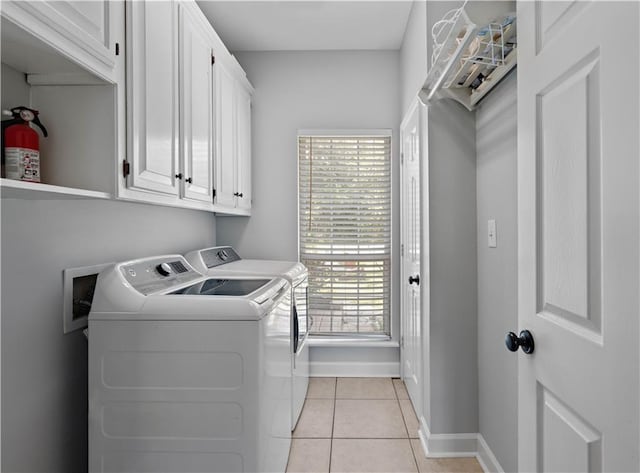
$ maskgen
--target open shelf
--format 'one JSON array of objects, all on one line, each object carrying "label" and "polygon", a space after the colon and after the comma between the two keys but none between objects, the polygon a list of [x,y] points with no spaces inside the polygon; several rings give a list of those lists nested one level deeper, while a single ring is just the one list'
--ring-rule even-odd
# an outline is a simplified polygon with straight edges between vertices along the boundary
[{"label": "open shelf", "polygon": [[453,98],[471,111],[517,64],[517,39],[515,9],[515,2],[465,1],[462,7],[450,11],[431,29],[434,42],[431,67],[419,96],[424,103],[444,98]]},{"label": "open shelf", "polygon": [[2,199],[10,199],[41,200],[45,199],[49,200],[74,199],[113,199],[112,195],[108,193],[60,186],[2,178],[0,181],[0,192]]},{"label": "open shelf", "polygon": [[2,198],[42,199],[47,198],[112,198],[115,188],[117,153],[117,92],[118,84],[75,61],[41,37],[3,16],[0,20],[2,49],[0,56],[2,71],[2,91],[0,106],[4,111],[21,105],[38,110],[40,119],[49,132],[45,139],[39,132],[41,183],[18,181],[1,178]]}]

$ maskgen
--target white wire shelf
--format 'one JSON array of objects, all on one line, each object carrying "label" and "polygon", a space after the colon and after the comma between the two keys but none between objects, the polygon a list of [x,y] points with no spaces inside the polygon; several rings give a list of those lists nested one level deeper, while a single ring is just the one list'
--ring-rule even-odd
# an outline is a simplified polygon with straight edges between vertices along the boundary
[{"label": "white wire shelf", "polygon": [[477,105],[492,89],[517,64],[517,37],[515,13],[510,13],[514,8],[513,2],[465,2],[462,7],[448,12],[443,18],[433,26],[432,33],[434,43],[431,67],[419,96],[424,103],[444,98],[451,98],[459,102],[469,110],[473,110]]}]

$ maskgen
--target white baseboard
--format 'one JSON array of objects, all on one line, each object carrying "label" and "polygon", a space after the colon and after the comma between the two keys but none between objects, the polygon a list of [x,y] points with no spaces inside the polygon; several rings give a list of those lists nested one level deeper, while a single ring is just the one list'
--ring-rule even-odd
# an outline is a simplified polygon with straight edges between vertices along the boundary
[{"label": "white baseboard", "polygon": [[498,461],[481,434],[475,433],[447,434],[432,434],[423,418],[420,418],[420,425],[419,436],[424,453],[427,458],[472,457],[476,458],[485,472],[505,473]]},{"label": "white baseboard", "polygon": [[491,449],[489,447],[484,438],[481,434],[478,434],[478,453],[477,457],[478,461],[482,467],[485,472],[498,473],[505,473]]},{"label": "white baseboard", "polygon": [[315,377],[400,377],[400,367],[398,362],[326,362],[312,361],[310,364],[310,376]]},{"label": "white baseboard", "polygon": [[477,454],[477,433],[445,434],[435,434],[431,433],[424,419],[425,418],[421,418],[419,435],[427,458],[465,457],[475,457]]}]

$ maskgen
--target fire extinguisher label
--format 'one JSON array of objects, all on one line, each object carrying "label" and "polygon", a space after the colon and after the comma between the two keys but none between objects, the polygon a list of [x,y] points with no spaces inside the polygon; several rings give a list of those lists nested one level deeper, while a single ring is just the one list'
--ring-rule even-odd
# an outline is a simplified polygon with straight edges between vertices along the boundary
[{"label": "fire extinguisher label", "polygon": [[28,148],[6,147],[5,149],[6,177],[11,179],[35,182],[40,182],[40,167],[39,152]]}]

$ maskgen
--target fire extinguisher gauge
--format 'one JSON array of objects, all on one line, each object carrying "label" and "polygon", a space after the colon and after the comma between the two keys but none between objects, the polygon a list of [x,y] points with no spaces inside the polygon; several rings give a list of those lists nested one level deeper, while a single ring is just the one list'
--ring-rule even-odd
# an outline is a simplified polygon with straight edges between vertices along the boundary
[{"label": "fire extinguisher gauge", "polygon": [[22,120],[27,121],[32,121],[34,120],[36,116],[32,110],[24,108],[19,111],[20,117]]},{"label": "fire extinguisher gauge", "polygon": [[14,119],[19,119],[25,122],[31,122],[38,127],[39,127],[44,137],[48,136],[47,130],[44,126],[40,121],[38,116],[39,111],[22,106],[11,108],[11,113]]}]

